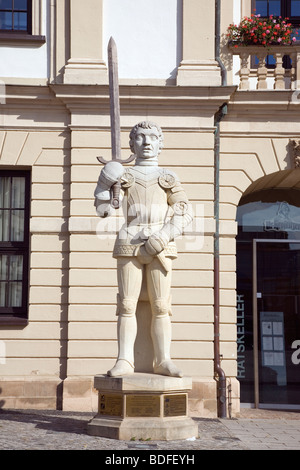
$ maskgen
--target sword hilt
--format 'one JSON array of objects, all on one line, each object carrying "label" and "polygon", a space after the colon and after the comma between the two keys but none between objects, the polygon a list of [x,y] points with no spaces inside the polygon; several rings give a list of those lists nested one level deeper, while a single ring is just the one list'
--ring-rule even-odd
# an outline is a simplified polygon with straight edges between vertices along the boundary
[{"label": "sword hilt", "polygon": [[[124,164],[132,162],[136,157],[135,153],[134,155],[133,153],[129,158],[124,160],[116,158],[112,160],[115,161],[116,161],[122,164]],[[100,163],[104,164],[108,163],[108,160],[106,160],[102,157],[96,157],[97,159]]]},{"label": "sword hilt", "polygon": [[[120,203],[119,196],[120,198],[121,185],[119,181],[112,186],[111,191],[111,204],[113,208],[117,209],[120,207]],[[136,157],[133,153],[129,158],[125,160],[117,159],[113,159],[113,161],[116,161],[122,164],[127,163],[129,163],[135,159]],[[97,157],[97,159],[100,163],[105,164],[109,162],[102,157]]]},{"label": "sword hilt", "polygon": [[121,185],[119,181],[113,185],[111,189],[112,189],[111,194],[112,192],[111,203],[111,204],[114,209],[118,209],[120,206],[120,197],[119,199],[120,193]]}]

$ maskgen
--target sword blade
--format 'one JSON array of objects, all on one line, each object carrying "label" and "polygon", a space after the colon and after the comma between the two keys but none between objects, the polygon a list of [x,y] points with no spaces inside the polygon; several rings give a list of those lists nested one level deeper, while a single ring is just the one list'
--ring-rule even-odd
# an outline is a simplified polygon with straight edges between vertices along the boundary
[{"label": "sword blade", "polygon": [[119,87],[118,70],[118,64],[117,49],[116,44],[113,38],[111,37],[108,44],[108,60],[109,80],[110,102],[110,112],[111,134],[112,160],[121,160],[121,140],[120,117]]}]

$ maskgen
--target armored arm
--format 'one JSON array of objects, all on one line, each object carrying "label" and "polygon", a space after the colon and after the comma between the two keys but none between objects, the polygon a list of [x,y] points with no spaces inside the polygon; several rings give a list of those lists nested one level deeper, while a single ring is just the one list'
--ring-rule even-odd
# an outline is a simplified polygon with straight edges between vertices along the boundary
[{"label": "armored arm", "polygon": [[107,163],[101,171],[96,188],[94,192],[95,200],[94,205],[95,205],[97,214],[101,217],[105,217],[113,213],[113,208],[111,204],[111,197],[112,199],[111,189],[116,182],[120,180],[120,179],[124,173],[124,167],[118,162],[112,161]]},{"label": "armored arm", "polygon": [[168,172],[167,176],[160,178],[160,184],[167,192],[167,198],[168,204],[171,208],[173,213],[171,217],[159,231],[152,234],[145,244],[145,248],[148,254],[154,256],[163,251],[168,244],[183,233],[185,227],[186,227],[193,221],[193,215],[192,206],[187,197],[185,192],[176,176],[172,173]]}]

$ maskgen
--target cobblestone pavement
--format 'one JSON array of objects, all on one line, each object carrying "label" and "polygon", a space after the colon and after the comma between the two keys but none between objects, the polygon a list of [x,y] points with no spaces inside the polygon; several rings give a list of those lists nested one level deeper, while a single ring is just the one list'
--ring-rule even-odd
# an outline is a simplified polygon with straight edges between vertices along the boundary
[{"label": "cobblestone pavement", "polygon": [[190,454],[202,450],[300,450],[300,413],[283,413],[265,412],[257,413],[245,410],[238,419],[207,419],[193,418],[198,422],[199,434],[198,439],[171,441],[121,441],[87,435],[87,423],[95,415],[91,413],[81,413],[54,411],[22,410],[9,410],[1,409],[0,414],[0,450],[91,450],[114,451],[124,451],[131,452],[140,450],[157,452],[162,451],[186,451]]}]

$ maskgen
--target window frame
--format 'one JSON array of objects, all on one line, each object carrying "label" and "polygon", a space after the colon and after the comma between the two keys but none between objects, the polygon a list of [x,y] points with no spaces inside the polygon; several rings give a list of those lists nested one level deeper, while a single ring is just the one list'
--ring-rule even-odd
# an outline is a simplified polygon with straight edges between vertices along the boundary
[{"label": "window frame", "polygon": [[18,45],[22,46],[26,45],[39,47],[46,42],[46,37],[41,33],[42,25],[42,17],[41,13],[42,9],[42,4],[41,0],[28,0],[28,5],[27,9],[28,15],[27,31],[25,30],[8,30],[0,29],[0,45]]},{"label": "window frame", "polygon": [[[3,33],[23,34],[27,34],[32,35],[32,0],[27,0],[27,7],[26,11],[27,17],[27,25],[26,29],[21,30],[19,29],[8,29],[1,29],[0,27],[0,32]],[[14,8],[14,1],[16,0],[12,0],[12,9],[10,10],[5,10],[0,8],[0,12],[3,11],[12,12],[12,18],[14,17],[14,13],[17,11],[21,11]],[[25,10],[21,10],[24,11],[25,13]]]},{"label": "window frame", "polygon": [[[281,17],[284,18],[289,18],[290,23],[295,27],[300,27],[300,16],[296,16],[292,17],[291,14],[291,0],[281,0]],[[256,8],[256,0],[252,0],[251,3],[251,7],[253,13]],[[267,16],[271,15],[269,13]]]},{"label": "window frame", "polygon": [[31,179],[31,175],[30,171],[22,170],[0,170],[0,177],[25,177],[24,214],[24,238],[23,242],[11,241],[0,242],[0,255],[23,255],[22,288],[22,305],[19,307],[0,307],[0,326],[3,324],[10,324],[14,325],[19,324],[27,324],[28,320],[29,283],[29,274],[30,224]]},{"label": "window frame", "polygon": [[[289,22],[291,23],[293,27],[300,27],[300,16],[294,17],[292,19],[290,15],[291,11],[291,0],[281,0],[281,18],[289,18]],[[285,69],[291,69],[291,63],[289,57],[284,56],[283,65]],[[256,63],[255,56],[251,56],[251,69],[258,69],[258,64]],[[268,70],[275,70],[275,64],[270,64],[267,56],[266,61],[266,66]],[[254,13],[256,9],[256,0],[251,0],[251,11]],[[268,12],[267,16],[273,13]],[[269,3],[268,6],[269,8]]]}]

